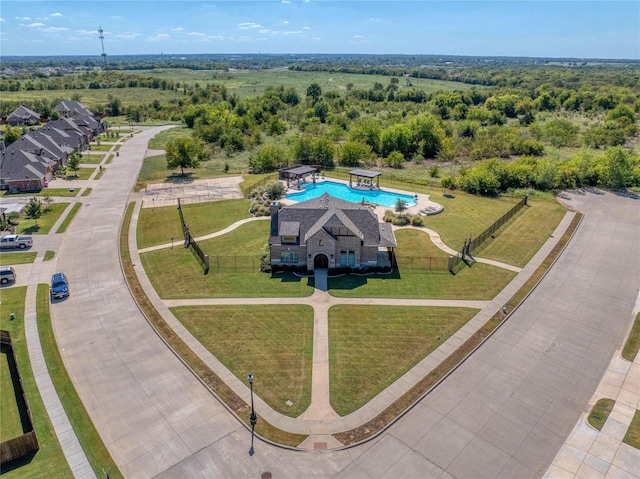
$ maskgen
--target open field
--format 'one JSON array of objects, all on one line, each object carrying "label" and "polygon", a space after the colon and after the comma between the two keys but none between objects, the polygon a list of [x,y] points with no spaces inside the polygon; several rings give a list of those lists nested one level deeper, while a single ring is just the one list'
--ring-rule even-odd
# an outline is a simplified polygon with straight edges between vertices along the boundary
[{"label": "open field", "polygon": [[340,305],[329,308],[330,375],[331,403],[338,414],[345,415],[359,408],[392,383],[439,346],[472,317],[478,310],[467,308],[451,308]]},{"label": "open field", "polygon": [[248,305],[243,306],[191,307],[172,308],[173,313],[197,339],[244,383],[249,372],[255,377],[254,392],[279,412],[289,416],[296,417],[306,410],[310,403],[313,330],[313,309],[308,305]]}]

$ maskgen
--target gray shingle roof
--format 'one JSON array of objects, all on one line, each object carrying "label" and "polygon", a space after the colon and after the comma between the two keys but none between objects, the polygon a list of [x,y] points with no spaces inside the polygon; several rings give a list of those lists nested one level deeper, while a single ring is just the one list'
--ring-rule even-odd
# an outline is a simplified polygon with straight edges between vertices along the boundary
[{"label": "gray shingle roof", "polygon": [[392,230],[386,231],[382,237],[381,226],[386,228],[385,224],[379,223],[378,219],[369,207],[339,199],[325,193],[317,198],[284,207],[278,213],[272,217],[272,223],[270,244],[280,244],[279,235],[288,234],[283,232],[283,226],[287,232],[290,229],[286,224],[299,223],[299,237],[303,243],[319,231],[334,226],[343,226],[347,228],[355,235],[360,238],[365,246],[396,246],[395,239]]}]

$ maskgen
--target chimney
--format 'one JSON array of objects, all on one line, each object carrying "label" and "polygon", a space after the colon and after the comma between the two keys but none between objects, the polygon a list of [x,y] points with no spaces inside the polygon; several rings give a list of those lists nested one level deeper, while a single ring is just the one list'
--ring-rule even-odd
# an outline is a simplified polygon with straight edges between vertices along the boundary
[{"label": "chimney", "polygon": [[269,209],[270,211],[270,216],[273,218],[277,218],[278,210],[278,202],[276,201],[272,201],[272,202]]}]

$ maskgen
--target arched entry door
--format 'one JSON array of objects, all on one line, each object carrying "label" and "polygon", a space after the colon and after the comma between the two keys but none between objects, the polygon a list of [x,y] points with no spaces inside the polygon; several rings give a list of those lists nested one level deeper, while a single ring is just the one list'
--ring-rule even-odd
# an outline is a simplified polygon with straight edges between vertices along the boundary
[{"label": "arched entry door", "polygon": [[329,264],[328,257],[324,254],[317,254],[314,259],[314,269],[328,269]]}]

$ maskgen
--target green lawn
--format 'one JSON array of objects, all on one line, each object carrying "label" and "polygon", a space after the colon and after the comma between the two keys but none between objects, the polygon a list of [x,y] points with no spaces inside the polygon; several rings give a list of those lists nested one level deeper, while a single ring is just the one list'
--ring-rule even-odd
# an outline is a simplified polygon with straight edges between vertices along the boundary
[{"label": "green lawn", "polygon": [[2,393],[0,396],[0,417],[2,418],[0,426],[0,443],[20,436],[24,433],[21,421],[20,411],[17,403],[15,394],[12,393],[15,389],[11,374],[10,362],[13,363],[12,353],[10,350],[3,347],[0,357],[0,386]]},{"label": "green lawn", "polygon": [[91,152],[93,153],[94,151],[99,152],[106,152],[110,151],[114,144],[115,143],[102,143],[98,145],[96,142],[92,142],[91,147]]},{"label": "green lawn", "polygon": [[27,252],[3,252],[0,256],[0,266],[5,266],[12,265],[33,263],[35,260],[37,254],[36,251],[31,251]]},{"label": "green lawn", "polygon": [[[227,234],[198,242],[198,244],[203,251],[210,256],[230,256],[239,255],[254,256],[259,255],[265,245],[268,241],[270,228],[270,221],[264,220],[256,220],[240,226]],[[189,220],[185,216],[185,220],[189,224]]]},{"label": "green lawn", "polygon": [[338,414],[344,416],[364,405],[434,350],[475,315],[478,310],[467,308],[446,308],[346,305],[337,305],[329,309],[330,378],[331,404]]},{"label": "green lawn", "polygon": [[337,297],[377,297],[400,298],[444,299],[490,300],[514,278],[517,273],[489,265],[477,263],[470,267],[464,267],[455,275],[451,275],[448,271],[422,272],[407,272],[403,270],[386,275],[357,276],[353,275],[328,279],[328,287],[330,294]]},{"label": "green lawn", "polygon": [[556,202],[530,200],[528,205],[521,210],[508,223],[495,233],[495,238],[484,245],[474,253],[480,257],[493,259],[517,266],[524,267],[551,235],[566,213],[566,209]]},{"label": "green lawn", "polygon": [[41,197],[45,196],[58,197],[75,197],[81,189],[75,188],[71,189],[67,188],[45,188],[38,192],[22,193],[10,194],[7,189],[1,192],[0,191],[0,195],[7,197],[18,196],[32,196]]},{"label": "green lawn", "polygon": [[593,407],[588,417],[588,423],[596,429],[601,430],[605,423],[615,404],[615,400],[606,398],[601,398],[597,402]]},{"label": "green lawn", "polygon": [[191,138],[192,136],[193,130],[185,127],[177,127],[162,131],[155,136],[149,141],[148,148],[154,150],[164,150],[167,142],[172,141],[178,138],[185,138],[183,137]]},{"label": "green lawn", "polygon": [[191,251],[183,247],[181,242],[177,242],[174,248],[145,253],[141,255],[141,261],[156,291],[163,299],[218,297],[294,297],[307,296],[313,294],[314,279],[301,278],[291,274],[284,274],[272,275],[264,273],[237,272],[215,272],[214,265],[208,275],[204,275],[202,268]]},{"label": "green lawn", "polygon": [[640,410],[636,410],[633,418],[628,430],[623,439],[623,442],[637,449],[640,449]]},{"label": "green lawn", "polygon": [[[191,232],[194,237],[219,231],[239,220],[251,217],[248,211],[251,204],[248,200],[241,199],[184,205],[182,209],[185,220],[189,226]],[[137,230],[137,242],[139,248],[169,243],[172,237],[179,243],[183,237],[179,214],[175,206],[168,206],[164,207],[142,208],[138,219]]]},{"label": "green lawn", "polygon": [[199,168],[193,169],[186,169],[183,176],[180,169],[171,170],[167,169],[167,163],[165,155],[158,155],[145,158],[142,165],[135,189],[138,191],[146,187],[147,183],[152,182],[167,182],[184,181],[185,178],[199,179],[219,177],[225,175],[221,168],[217,168],[217,164],[212,160],[201,162]]},{"label": "green lawn", "polygon": [[[296,417],[306,410],[310,404],[313,337],[313,309],[306,305],[250,305],[245,306],[185,307],[171,309],[176,316],[195,337],[235,375],[244,383],[249,372],[254,375],[254,392],[277,411],[288,416]],[[288,406],[288,401],[294,404]]]},{"label": "green lawn", "polygon": [[83,164],[97,164],[101,163],[104,158],[105,154],[101,153],[87,152],[89,151],[85,150],[82,155],[82,157],[80,163]]},{"label": "green lawn", "polygon": [[90,187],[88,187],[84,189],[82,195],[80,196],[87,196],[91,194],[92,190],[92,188]]},{"label": "green lawn", "polygon": [[92,175],[96,168],[85,167],[87,168],[81,167],[76,171],[68,170],[67,173],[66,180],[87,180]]},{"label": "green lawn", "polygon": [[640,348],[640,312],[636,316],[635,320],[624,347],[622,353],[623,358],[629,361],[634,361],[635,358]]},{"label": "green lawn", "polygon": [[435,257],[447,257],[448,259],[449,254],[434,245],[430,237],[426,231],[422,229],[400,229],[395,231],[395,235],[399,246],[395,250],[396,256]]},{"label": "green lawn", "polygon": [[48,261],[53,259],[55,256],[55,252],[49,250],[45,252],[44,261]]},{"label": "green lawn", "polygon": [[49,206],[49,211],[37,220],[37,226],[35,219],[19,218],[19,224],[16,228],[16,233],[25,235],[36,234],[48,234],[55,223],[63,213],[69,204],[65,202],[60,203],[54,203]]},{"label": "green lawn", "polygon": [[56,233],[64,233],[67,229],[69,225],[81,207],[83,203],[75,203],[63,221],[60,225]]},{"label": "green lawn", "polygon": [[[39,451],[34,456],[13,462],[9,465],[3,465],[2,472],[3,478],[10,479],[66,479],[72,476],[42,401],[32,373],[24,332],[24,304],[26,292],[26,287],[0,288],[0,299],[3,313],[0,317],[0,329],[6,330],[10,333],[24,385],[40,447]],[[16,313],[16,319],[11,321],[5,311],[10,311]],[[4,428],[4,419],[0,424],[0,428]]]}]

